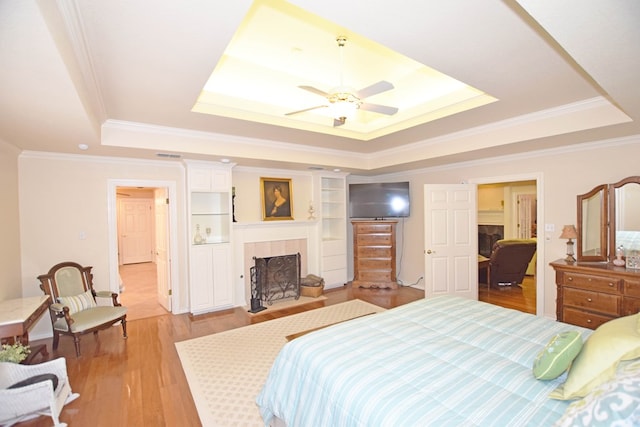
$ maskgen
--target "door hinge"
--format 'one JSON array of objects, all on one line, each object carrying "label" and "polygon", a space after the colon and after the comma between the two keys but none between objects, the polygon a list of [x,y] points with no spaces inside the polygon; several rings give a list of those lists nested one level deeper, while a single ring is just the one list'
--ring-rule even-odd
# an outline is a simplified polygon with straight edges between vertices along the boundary
[{"label": "door hinge", "polygon": [[171,296],[172,296],[172,291],[170,288],[168,291],[168,295]]},{"label": "door hinge", "polygon": [[166,198],[165,201],[166,204],[169,205],[169,198]]}]

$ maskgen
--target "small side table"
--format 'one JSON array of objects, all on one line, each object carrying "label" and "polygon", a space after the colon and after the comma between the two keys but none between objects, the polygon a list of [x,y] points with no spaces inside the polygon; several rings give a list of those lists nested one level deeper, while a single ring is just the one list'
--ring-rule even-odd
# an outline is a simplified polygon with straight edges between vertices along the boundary
[{"label": "small side table", "polygon": [[[28,331],[47,310],[49,305],[49,295],[13,299],[0,302],[0,337],[2,344],[12,344],[18,341],[24,345],[29,345]],[[31,352],[27,358],[23,363],[30,364],[36,355],[40,354],[44,357],[49,356],[45,345],[38,345],[30,348]]]}]

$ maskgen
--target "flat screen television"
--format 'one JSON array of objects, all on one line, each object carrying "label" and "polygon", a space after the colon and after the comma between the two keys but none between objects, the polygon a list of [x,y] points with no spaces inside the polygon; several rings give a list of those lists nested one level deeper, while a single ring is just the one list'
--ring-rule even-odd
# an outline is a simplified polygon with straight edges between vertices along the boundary
[{"label": "flat screen television", "polygon": [[371,183],[349,184],[349,213],[351,218],[381,219],[385,218],[404,217],[408,217],[410,213],[410,191],[409,182],[396,182],[392,183]]}]

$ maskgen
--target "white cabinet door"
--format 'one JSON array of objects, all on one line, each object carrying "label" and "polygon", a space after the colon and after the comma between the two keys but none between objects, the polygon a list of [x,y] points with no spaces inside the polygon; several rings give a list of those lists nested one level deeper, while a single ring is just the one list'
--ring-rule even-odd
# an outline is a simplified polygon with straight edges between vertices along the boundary
[{"label": "white cabinet door", "polygon": [[191,313],[196,314],[214,310],[214,267],[212,250],[210,246],[194,246],[191,248],[190,267],[190,291]]},{"label": "white cabinet door", "polygon": [[231,269],[232,269],[231,248],[228,244],[212,245],[213,271],[213,299],[214,309],[228,308],[232,306],[234,302]]},{"label": "white cabinet door", "polygon": [[189,191],[211,191],[212,185],[212,177],[211,168],[190,166],[188,169],[188,175]]},{"label": "white cabinet door", "polygon": [[191,314],[199,314],[233,307],[233,289],[231,277],[231,247],[227,243],[219,245],[205,245],[192,247],[190,263],[191,303]]}]

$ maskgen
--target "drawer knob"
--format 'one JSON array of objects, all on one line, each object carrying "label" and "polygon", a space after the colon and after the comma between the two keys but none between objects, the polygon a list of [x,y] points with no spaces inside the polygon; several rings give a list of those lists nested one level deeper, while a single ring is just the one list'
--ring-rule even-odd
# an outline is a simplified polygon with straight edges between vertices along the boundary
[{"label": "drawer knob", "polygon": [[592,323],[592,320],[591,319],[587,319],[587,323]]},{"label": "drawer knob", "polygon": [[612,283],[607,284],[611,287],[612,287],[615,285]]},{"label": "drawer knob", "polygon": [[570,277],[569,276],[568,281],[573,281],[573,279],[574,278]]},{"label": "drawer knob", "polygon": [[587,298],[588,303],[589,302],[592,302],[592,299],[591,298]]}]

